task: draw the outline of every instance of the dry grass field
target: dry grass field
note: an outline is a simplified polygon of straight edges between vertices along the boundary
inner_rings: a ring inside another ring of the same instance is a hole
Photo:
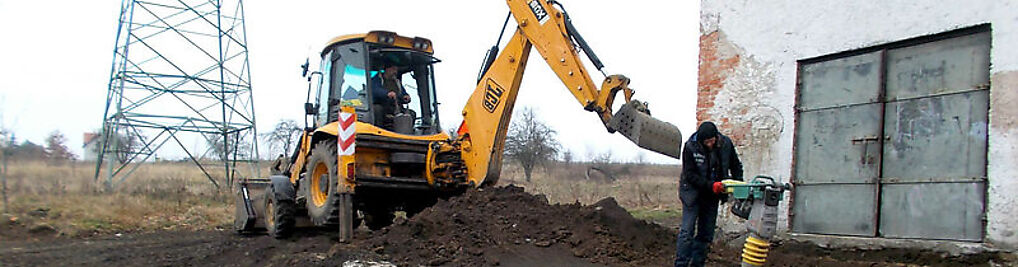
[[[93,180],[95,164],[82,162],[58,164],[51,164],[41,161],[15,161],[9,162],[8,181],[9,207],[3,219],[14,225],[20,225],[40,234],[51,233],[68,236],[84,236],[99,233],[109,233],[175,229],[203,229],[224,228],[232,223],[232,205],[225,187],[218,191],[192,163],[146,163],[112,192],[101,192],[102,185]]]
[[[225,187],[217,190],[192,163],[146,163],[111,192],[103,192],[102,185],[93,179],[94,164],[85,162],[51,164],[41,161],[13,161],[9,163],[8,182],[9,206],[2,219],[13,225],[17,225],[43,235],[84,236],[99,234],[161,230],[186,230],[229,229],[232,222],[233,210],[233,196]],[[638,217],[657,221],[677,217],[678,201],[676,190],[676,178],[680,169],[673,165],[615,165],[611,167],[618,179],[612,182],[596,171],[589,180],[585,178],[588,163],[558,164],[545,168],[537,169],[531,182],[524,181],[521,168],[514,164],[506,164],[500,184],[513,184],[524,187],[530,192],[544,195],[553,203],[574,203],[591,204],[605,197],[612,197]]]
[[[614,173],[615,180],[607,179],[600,173],[593,171],[588,180],[587,171],[591,163],[556,163],[545,168],[536,169],[530,182],[526,181],[522,170],[518,165],[508,164],[503,167],[501,184],[513,184],[524,187],[528,192],[545,195],[551,203],[573,203],[592,204],[606,197],[612,197],[636,217],[669,225],[676,224],[681,208],[678,196],[678,177],[682,169],[677,165],[643,164],[614,164],[607,166],[608,171]]]

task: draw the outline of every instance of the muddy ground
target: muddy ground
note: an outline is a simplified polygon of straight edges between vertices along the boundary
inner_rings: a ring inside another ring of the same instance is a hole
[[[440,202],[409,220],[398,219],[395,224],[378,232],[359,228],[351,244],[337,244],[335,232],[330,229],[306,229],[286,240],[278,240],[265,236],[241,236],[227,230],[192,232],[160,232],[96,236],[85,238],[53,237],[53,232],[46,229],[31,229],[7,222],[0,226],[0,266],[78,265],[89,266],[338,266],[355,266],[354,262],[391,262],[399,266],[670,266],[674,253],[675,230],[635,219],[610,198],[591,205],[550,205],[543,196],[525,193],[521,188],[509,186],[478,191]],[[999,254],[984,254],[956,257],[926,251],[891,249],[863,251],[830,250],[804,243],[786,242],[777,244],[768,259],[769,266],[998,266],[1004,259]],[[710,257],[710,266],[737,266],[740,252],[736,245],[716,243]]]

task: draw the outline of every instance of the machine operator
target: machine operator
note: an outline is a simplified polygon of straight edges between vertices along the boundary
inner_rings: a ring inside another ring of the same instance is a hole
[[[411,99],[403,87],[400,78],[400,67],[392,65],[385,68],[380,75],[376,75],[371,78],[372,97],[375,105],[374,109],[375,111],[376,124],[384,128],[391,128],[394,116],[402,104],[410,103]],[[397,105],[397,99],[401,100]]]

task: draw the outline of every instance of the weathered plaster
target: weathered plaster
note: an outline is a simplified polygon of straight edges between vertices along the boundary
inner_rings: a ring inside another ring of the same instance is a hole
[[[1015,190],[1018,190],[1018,135],[1018,71],[994,73],[991,77],[991,83],[990,124],[989,135],[993,137],[989,141],[988,159],[989,163],[987,171],[989,179],[987,209],[987,235],[990,242],[1004,244],[1012,248],[1018,248],[1014,241],[1018,239],[1018,197]]]
[[[730,44],[721,32],[716,31],[704,34],[700,36],[699,70],[698,83],[697,120],[701,122],[709,119],[712,113],[711,111],[715,104],[715,98],[726,82],[725,81],[732,73],[738,64],[740,59],[735,47]]]
[[[700,90],[697,119],[717,121],[724,132],[736,139],[749,176],[768,173],[787,181],[792,173],[792,153],[797,66],[798,60],[847,51],[987,23],[992,27],[991,72],[991,104],[988,149],[987,241],[1001,247],[1018,247],[1018,193],[1018,133],[1016,122],[1018,84],[1018,50],[1010,47],[1018,43],[1018,1],[972,0],[968,1],[902,0],[868,1],[794,1],[790,0],[762,1],[737,0],[729,1],[701,0],[701,25]],[[781,216],[780,230],[787,230],[787,215]],[[786,200],[782,208],[787,214]]]
[[[697,116],[698,121],[714,121],[723,133],[731,138],[737,147],[748,179],[758,174],[780,175],[773,166],[772,146],[777,142],[780,135],[784,130],[785,118],[778,109],[765,100],[771,98],[775,91],[772,69],[756,61],[751,57],[741,57],[742,50],[727,40],[722,31],[711,31],[700,36],[701,43]],[[720,214],[720,224],[727,233],[742,231],[742,221],[730,213],[724,212]]]

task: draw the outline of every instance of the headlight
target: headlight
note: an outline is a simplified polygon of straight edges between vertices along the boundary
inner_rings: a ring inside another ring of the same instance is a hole
[[[426,50],[429,48],[430,44],[426,39],[416,37],[413,43],[413,48],[419,50]]]
[[[379,35],[378,40],[383,43],[390,44],[394,43],[394,37],[390,35]]]
[[[418,43],[414,43],[414,48],[420,50],[425,50],[428,48],[428,44],[424,42],[416,42]]]

